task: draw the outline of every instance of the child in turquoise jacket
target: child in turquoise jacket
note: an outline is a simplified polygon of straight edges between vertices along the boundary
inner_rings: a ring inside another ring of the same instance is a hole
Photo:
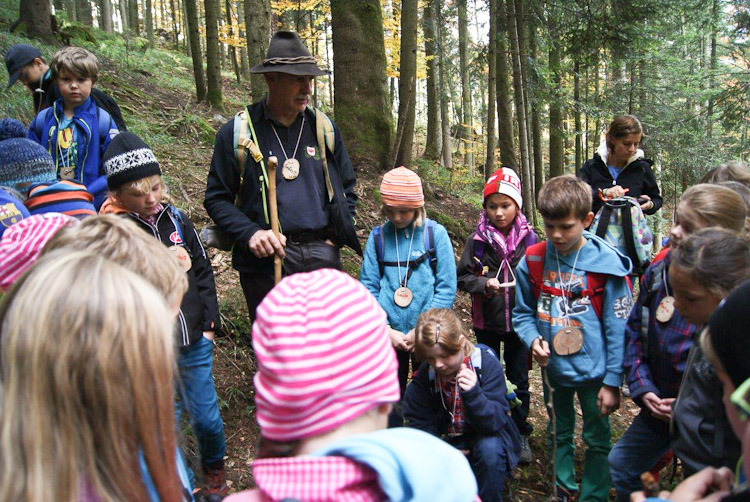
[[[371,232],[366,245],[360,277],[361,282],[375,297],[388,316],[389,332],[393,346],[397,351],[399,366],[399,381],[403,397],[409,373],[409,356],[414,347],[414,328],[420,313],[432,308],[451,308],[456,296],[457,280],[455,260],[452,244],[444,226],[426,218],[421,181],[418,175],[404,166],[390,171],[384,175],[380,188],[383,209],[388,221]]]
[[[539,254],[529,250],[517,267],[516,304],[513,313],[513,326],[540,365],[547,368],[549,382],[554,389],[554,408],[556,416],[556,439],[557,495],[563,501],[570,500],[578,490],[574,465],[575,395],[578,395],[583,414],[583,438],[587,446],[579,500],[607,502],[611,484],[607,456],[611,448],[611,436],[608,415],[619,407],[619,388],[621,384],[625,324],[632,306],[632,299],[626,278],[631,269],[631,262],[603,240],[584,230],[592,221],[590,189],[573,175],[555,177],[545,184],[538,194],[538,207],[543,217],[547,242],[530,247],[545,246]],[[541,259],[541,276],[537,280],[530,271],[531,267],[538,268]],[[599,280],[604,284],[598,287],[593,286]]]

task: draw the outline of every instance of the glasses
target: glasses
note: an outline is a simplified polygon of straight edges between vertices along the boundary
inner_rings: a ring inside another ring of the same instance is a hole
[[[739,417],[743,420],[750,420],[750,402],[748,402],[748,398],[750,395],[750,377],[734,391],[730,396],[730,400],[737,410]]]

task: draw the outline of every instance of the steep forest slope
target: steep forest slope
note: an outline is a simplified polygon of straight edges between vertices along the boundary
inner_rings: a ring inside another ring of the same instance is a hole
[[[225,111],[219,112],[195,101],[190,60],[182,54],[167,50],[139,50],[138,40],[125,41],[115,38],[107,38],[97,32],[96,38],[75,43],[85,46],[99,56],[100,78],[97,85],[115,98],[121,107],[130,130],[150,144],[159,160],[176,205],[185,210],[199,229],[210,222],[202,205],[207,172],[210,164],[215,131],[245,105],[249,95],[249,83],[237,83],[227,72],[223,79]],[[210,253],[215,273],[225,331],[217,340],[215,359],[215,378],[226,429],[228,474],[235,490],[253,485],[249,465],[254,456],[259,433],[255,423],[252,380],[254,365],[245,304],[229,254],[211,249]],[[451,187],[445,172],[440,172],[436,166],[419,162],[418,168],[425,181],[428,215],[447,227],[459,257],[465,240],[475,226],[481,185],[471,186],[461,182],[459,172]],[[546,423],[539,378],[537,374],[532,378],[534,435],[531,439],[536,459],[533,465],[517,471],[511,500],[541,500],[546,486],[545,464],[546,460],[544,432]],[[378,186],[381,173],[375,166],[362,162],[355,165],[358,180],[356,191],[360,198],[357,219],[357,231],[363,245],[372,227],[384,221],[380,211]],[[0,96],[0,114],[20,119],[27,124],[31,119],[31,99],[19,84]],[[40,44],[0,30],[0,53],[15,43]],[[613,419],[619,436],[632,417],[634,405],[628,401],[625,411]],[[344,255],[345,271],[358,278],[360,259],[346,250]],[[469,298],[461,293],[455,308],[470,327]],[[187,425],[183,424],[186,446],[195,462],[195,449]],[[464,192],[475,194],[471,203],[457,197],[458,186]],[[58,48],[50,46],[41,49],[48,58]]]

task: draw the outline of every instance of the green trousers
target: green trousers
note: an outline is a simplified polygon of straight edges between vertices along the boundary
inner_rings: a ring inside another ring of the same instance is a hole
[[[611,446],[611,430],[608,416],[601,416],[597,406],[597,396],[602,383],[579,387],[564,387],[556,382],[550,376],[550,383],[554,388],[554,408],[556,416],[556,441],[557,449],[555,458],[557,484],[572,493],[578,491],[575,475],[575,447],[574,440],[576,413],[573,396],[577,393],[583,416],[583,440],[587,447],[580,490],[579,502],[607,502],[611,485],[608,456]],[[552,451],[551,427],[548,423],[548,449]],[[548,398],[546,385],[544,390],[545,402]]]

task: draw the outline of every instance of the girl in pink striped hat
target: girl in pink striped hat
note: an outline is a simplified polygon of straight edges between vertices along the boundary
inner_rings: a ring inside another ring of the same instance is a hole
[[[455,299],[457,283],[455,260],[452,244],[445,227],[426,217],[425,204],[421,180],[416,173],[405,167],[398,167],[385,174],[380,186],[380,195],[387,222],[373,229],[366,244],[360,276],[360,280],[378,301],[387,314],[389,327],[388,331],[393,347],[397,350],[400,388],[403,397],[409,373],[410,354],[414,349],[414,327],[420,314],[431,308],[451,308]],[[398,414],[393,414],[390,426],[404,425]],[[416,361],[412,361],[413,369],[417,369]]]
[[[372,501],[432,502],[442,500],[469,502],[477,500],[477,485],[468,462],[462,454],[448,444],[425,432],[405,427],[385,429],[392,404],[399,399],[396,358],[387,332],[386,315],[375,300],[359,282],[342,272],[330,269],[292,275],[279,282],[259,306],[251,335],[259,369],[254,377],[256,412],[262,438],[258,458],[252,464],[253,477],[258,488],[230,496],[226,502],[242,502],[296,500],[308,502],[351,501],[365,502]]]

